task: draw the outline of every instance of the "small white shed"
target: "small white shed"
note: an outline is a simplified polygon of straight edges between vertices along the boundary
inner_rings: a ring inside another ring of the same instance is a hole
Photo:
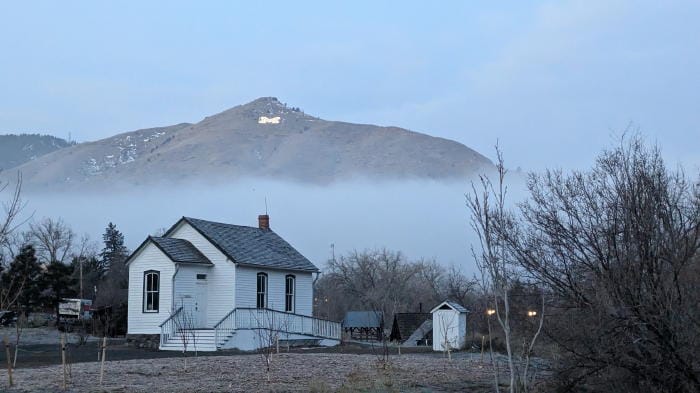
[[[431,310],[432,317],[433,339],[433,351],[443,351],[447,349],[460,349],[465,345],[467,332],[467,318],[468,310],[461,305],[453,301],[446,300]]]

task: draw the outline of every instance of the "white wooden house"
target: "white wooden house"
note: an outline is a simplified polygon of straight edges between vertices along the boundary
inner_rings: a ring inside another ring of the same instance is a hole
[[[447,300],[441,303],[431,310],[432,317],[433,351],[444,351],[448,349],[454,350],[463,348],[466,342],[467,328],[467,318],[468,310],[464,307],[456,302]]]
[[[271,229],[268,215],[260,215],[258,227],[240,226],[183,217],[161,237],[148,237],[126,261],[129,271],[128,336],[148,336],[159,335],[159,348],[163,350],[213,351],[224,348],[253,349],[274,344],[271,340],[295,342],[335,345],[339,342],[341,332],[340,323],[312,317],[313,291],[313,275],[318,273],[318,268]]]

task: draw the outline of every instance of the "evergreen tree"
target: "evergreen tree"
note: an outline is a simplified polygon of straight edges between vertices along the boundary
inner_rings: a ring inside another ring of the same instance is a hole
[[[103,235],[104,247],[100,255],[100,260],[102,267],[106,272],[105,276],[98,286],[98,292],[96,298],[96,306],[116,305],[126,303],[127,299],[128,283],[128,274],[125,263],[129,253],[128,249],[124,245],[124,236],[111,221],[107,227]]]
[[[121,269],[128,256],[128,250],[124,244],[124,235],[115,227],[117,226],[110,221],[103,235],[104,247],[100,254],[100,261],[102,265],[102,271],[108,271],[114,268]]]
[[[59,318],[58,309],[59,303],[65,298],[75,297],[77,294],[74,288],[76,279],[73,276],[73,268],[69,265],[64,264],[60,262],[51,262],[47,266],[42,278],[43,284],[43,288],[41,299],[45,308],[52,308],[56,313],[57,318]]]
[[[41,277],[42,271],[36,257],[35,248],[31,245],[24,245],[9,266],[7,270],[2,273],[2,286],[8,288],[13,287],[16,292],[17,300],[14,307],[20,312],[26,313],[37,308],[42,287]]]

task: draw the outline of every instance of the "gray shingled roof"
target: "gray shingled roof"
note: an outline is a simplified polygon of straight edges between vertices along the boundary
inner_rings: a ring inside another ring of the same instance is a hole
[[[465,307],[458,303],[452,300],[446,300],[435,307],[431,312],[435,311],[438,307],[440,307],[444,305],[447,305],[456,311],[462,313],[468,313],[469,311]]]
[[[432,319],[427,319],[401,344],[404,346],[417,346],[420,341],[424,341],[427,337],[432,342]]]
[[[390,339],[404,341],[427,320],[431,320],[433,314],[427,313],[395,313]]]
[[[156,237],[150,237],[150,240],[174,262],[179,263],[201,264],[212,265],[212,262],[205,256],[192,244],[188,241],[183,239]]]
[[[381,311],[350,311],[346,313],[345,317],[342,322],[342,327],[346,328],[365,327],[381,327],[382,324],[383,314]]]
[[[456,302],[451,300],[447,300],[446,303],[448,304],[457,311],[461,313],[467,313],[468,311],[465,307],[460,304]]]
[[[184,217],[185,220],[230,258],[233,262],[244,265],[258,266],[289,270],[317,272],[318,268],[272,230],[214,222],[194,218]]]

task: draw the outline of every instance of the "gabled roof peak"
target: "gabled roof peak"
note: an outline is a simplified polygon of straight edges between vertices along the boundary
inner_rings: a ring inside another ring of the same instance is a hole
[[[174,263],[193,264],[211,266],[214,264],[190,242],[188,240],[175,238],[148,236],[144,242],[127,258],[126,262],[127,266],[132,260],[147,244],[152,243]]]
[[[299,252],[271,229],[263,229],[256,227],[236,225],[183,216],[164,236],[169,237],[182,221],[186,222],[216,247],[228,258],[233,262],[243,266],[263,267],[275,269],[312,272],[318,272],[318,268]]]
[[[438,310],[445,307],[449,308],[460,313],[468,313],[469,311],[468,309],[455,301],[449,299],[442,302],[433,308],[430,312],[433,313]]]

